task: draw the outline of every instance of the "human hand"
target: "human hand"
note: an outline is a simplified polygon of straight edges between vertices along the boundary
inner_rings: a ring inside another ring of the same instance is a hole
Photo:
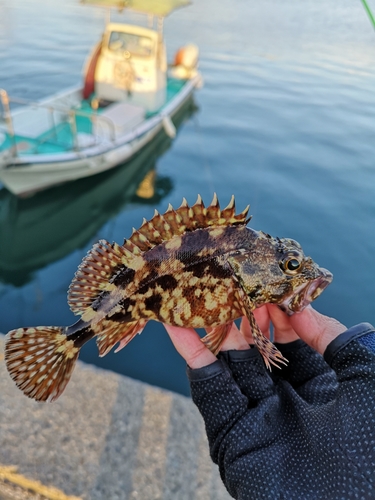
[[[345,326],[333,319],[320,314],[310,307],[288,318],[277,306],[267,305],[255,311],[256,322],[267,337],[272,322],[276,342],[288,344],[280,348],[290,361],[288,367],[270,375],[256,349],[247,348],[252,339],[248,320],[243,320],[239,331],[234,325],[221,347],[221,351],[228,351],[217,358],[206,348],[194,330],[167,326],[167,330],[177,349],[193,370],[188,369],[192,399],[203,416],[212,458],[218,465],[222,479],[233,498],[287,498],[293,500],[304,498],[319,499],[332,497],[333,490],[337,498],[346,498],[352,484],[365,493],[363,498],[372,498],[373,486],[369,479],[374,477],[374,443],[370,425],[363,425],[364,420],[371,423],[375,421],[375,403],[374,392],[375,370],[374,354],[357,342],[343,345],[341,351],[334,351],[334,370],[321,355],[329,344],[345,330]],[[347,342],[348,335],[375,335],[375,329],[364,323],[345,332]],[[306,344],[292,341],[302,338]],[[341,451],[350,449],[350,456]]]
[[[255,310],[254,315],[262,333],[269,338],[270,334],[270,326],[272,322],[274,329],[274,341],[278,343],[288,343],[300,338],[322,355],[328,344],[346,329],[344,325],[332,318],[319,313],[310,306],[303,311],[288,317],[277,305],[268,304]],[[199,336],[194,330],[165,325],[167,331],[177,350],[191,368],[200,368],[214,362],[216,358],[205,346],[201,341]],[[250,324],[246,318],[242,319],[240,331],[234,324],[221,347],[221,351],[232,350],[243,350],[249,348],[249,344],[253,344]]]
[[[348,328],[335,319],[324,315],[316,311],[310,306],[300,313],[296,313],[291,316],[286,315],[276,304],[267,304],[254,311],[254,315],[259,326],[263,334],[269,338],[270,324],[274,326],[274,341],[281,344],[291,342],[300,338],[322,355],[328,344],[335,338]],[[244,318],[241,325],[241,330],[247,339],[251,340],[251,330],[247,318]]]
[[[216,361],[216,357],[202,342],[197,332],[191,328],[183,328],[164,324],[167,331],[176,349],[185,360],[190,368],[195,369],[206,366]],[[234,349],[237,350],[242,350],[249,349],[249,344],[243,335],[238,329],[234,323],[231,329],[221,347],[222,351]]]

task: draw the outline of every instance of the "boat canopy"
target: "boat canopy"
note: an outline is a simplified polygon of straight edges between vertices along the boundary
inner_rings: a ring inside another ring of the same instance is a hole
[[[119,0],[81,0],[82,3],[104,7],[120,9],[128,9],[153,15],[164,17],[170,14],[175,9],[191,4],[191,0]]]

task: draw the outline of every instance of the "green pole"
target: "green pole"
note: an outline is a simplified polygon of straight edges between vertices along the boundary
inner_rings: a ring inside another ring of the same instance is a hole
[[[367,0],[362,0],[363,5],[373,26],[374,30],[375,28],[375,19],[366,1]]]

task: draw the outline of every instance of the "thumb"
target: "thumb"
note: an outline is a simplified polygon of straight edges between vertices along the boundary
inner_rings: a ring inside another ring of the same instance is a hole
[[[190,328],[184,328],[163,324],[172,341],[176,349],[185,360],[190,367],[194,369],[209,365],[210,364],[217,360],[217,359],[202,342],[199,336],[195,330]]]
[[[303,340],[314,349],[321,354],[323,354],[328,344],[348,328],[335,319],[324,315],[316,311],[310,306],[309,306],[301,312],[293,314],[290,318],[290,322],[294,330],[302,340]]]

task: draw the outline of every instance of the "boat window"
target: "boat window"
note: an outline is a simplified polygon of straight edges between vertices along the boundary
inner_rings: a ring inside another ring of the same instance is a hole
[[[110,37],[108,46],[109,50],[110,50],[116,53],[127,51],[132,55],[140,57],[150,57],[152,53],[153,42],[151,38],[145,36],[141,36],[134,34],[122,32],[112,31]]]

